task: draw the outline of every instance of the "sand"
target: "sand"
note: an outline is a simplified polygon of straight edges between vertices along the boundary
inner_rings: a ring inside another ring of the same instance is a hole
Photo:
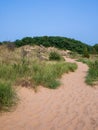
[[[71,72],[68,74],[64,74],[61,79],[61,85],[58,89],[54,90],[48,89],[43,87],[39,87],[39,91],[35,94],[34,91],[30,89],[21,87],[18,91],[19,97],[20,97],[20,101],[16,109],[12,112],[3,113],[0,117],[0,130],[98,130],[98,85],[93,88],[89,86],[86,85],[84,81],[85,79],[86,73],[88,69],[87,65],[83,64],[84,63],[77,62],[78,66],[78,68],[75,72]],[[74,60],[66,58],[67,61],[74,62]]]

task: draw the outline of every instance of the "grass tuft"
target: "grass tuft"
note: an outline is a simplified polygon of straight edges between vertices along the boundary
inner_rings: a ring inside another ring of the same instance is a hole
[[[96,84],[96,83],[98,80],[98,61],[96,61],[92,62],[89,66],[89,68],[86,78],[86,82],[88,85],[92,85]]]
[[[0,83],[0,110],[9,110],[7,109],[16,103],[16,96],[17,98],[15,90],[13,89],[9,83]]]

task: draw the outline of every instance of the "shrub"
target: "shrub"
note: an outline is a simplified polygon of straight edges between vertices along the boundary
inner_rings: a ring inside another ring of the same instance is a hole
[[[83,57],[87,58],[91,58],[90,57],[87,47],[85,47],[84,50]]]
[[[51,52],[50,52],[49,56],[49,60],[61,60],[61,57],[59,53],[55,51]]]
[[[16,103],[16,95],[15,91],[11,86],[10,84],[6,83],[0,83],[0,110],[4,109],[5,110],[6,110],[14,104]]]
[[[10,42],[6,44],[7,47],[9,51],[14,51],[15,49],[15,43]]]

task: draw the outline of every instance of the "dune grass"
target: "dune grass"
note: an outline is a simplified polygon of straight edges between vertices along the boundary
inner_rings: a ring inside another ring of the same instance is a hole
[[[91,59],[85,58],[80,58],[76,61],[81,62],[87,64],[89,67],[92,62]]]
[[[92,59],[82,58],[77,61],[79,61],[84,63],[88,65],[89,68],[87,74],[85,81],[88,85],[92,86],[96,84],[98,81],[98,60],[96,59]]]
[[[25,77],[25,75],[28,75],[28,70],[29,70],[27,65],[17,64],[12,64],[14,65],[8,64],[0,64],[0,79],[2,82],[2,80],[4,81],[8,81],[12,83],[14,83],[18,78]]]
[[[58,87],[60,84],[59,80],[57,79],[59,78],[63,75],[61,74],[68,73],[70,71],[74,71],[77,67],[77,65],[73,63],[59,62],[55,62],[54,64],[48,63],[49,64],[45,63],[39,64],[34,64],[33,67],[33,75],[32,77],[35,83],[35,84],[40,85],[40,84],[44,86],[49,88],[53,88],[53,89]]]
[[[86,83],[90,85],[93,85],[97,83],[98,79],[98,60],[97,60],[93,62],[89,65],[89,69],[86,77]]]
[[[0,81],[0,110],[8,110],[9,107],[13,106],[16,102],[17,96],[15,90],[16,89],[13,89],[9,83],[3,83],[5,82],[1,83]]]
[[[54,61],[42,60],[38,58],[35,54],[37,55],[37,51],[35,52],[34,53],[34,57],[33,54],[29,56],[21,55],[21,50],[16,49],[12,51],[11,50],[9,54],[9,50],[4,47],[5,48],[1,48],[0,59],[0,110],[8,109],[11,105],[12,107],[14,103],[15,104],[17,98],[16,93],[16,92],[13,86],[18,85],[22,86],[27,86],[31,87],[36,91],[38,86],[41,85],[48,88],[55,89],[60,85],[60,81],[59,78],[65,73],[67,73],[71,71],[73,72],[74,71],[77,69],[77,65],[74,63],[68,63],[63,60],[61,55],[57,52],[52,54],[52,57]],[[47,58],[49,55],[49,53],[47,53]],[[7,53],[4,53],[5,52]]]
[[[59,78],[63,75],[61,74],[67,73],[71,71],[74,72],[76,68],[77,70],[77,65],[74,63],[68,63],[63,61],[61,62],[52,62],[54,63],[48,62],[32,61],[32,65],[31,63],[30,65],[25,62],[26,63],[10,64],[4,64],[6,63],[0,64],[0,109],[6,109],[13,105],[15,103],[16,95],[15,89],[12,89],[14,88],[10,86],[13,85],[14,85],[20,80],[24,78],[25,79],[29,78],[33,84],[31,87],[34,86],[35,91],[37,86],[41,85],[45,87],[53,89],[57,88],[60,84]]]
[[[46,87],[52,88],[56,88],[56,86],[59,86],[60,82],[59,84],[58,78],[60,78],[63,73],[69,73],[67,72],[71,71],[73,72],[77,67],[77,65],[73,63],[67,63],[63,61],[64,62],[56,62],[52,63],[46,62],[34,61],[33,60],[31,65],[30,63],[30,65],[25,62],[24,64],[20,63],[16,64],[0,64],[0,81],[11,82],[9,83],[14,84],[17,80],[22,78],[26,78],[30,77],[33,81],[35,84],[36,85],[42,85]]]

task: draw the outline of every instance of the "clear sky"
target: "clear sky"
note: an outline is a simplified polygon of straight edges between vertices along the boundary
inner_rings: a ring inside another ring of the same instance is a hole
[[[93,45],[93,44],[98,43],[98,0],[0,0],[0,41],[10,40],[11,41],[18,39],[20,39],[27,36],[32,36],[30,37],[37,36],[41,36],[45,35],[50,36],[62,36],[76,39],[81,41],[85,43]]]

